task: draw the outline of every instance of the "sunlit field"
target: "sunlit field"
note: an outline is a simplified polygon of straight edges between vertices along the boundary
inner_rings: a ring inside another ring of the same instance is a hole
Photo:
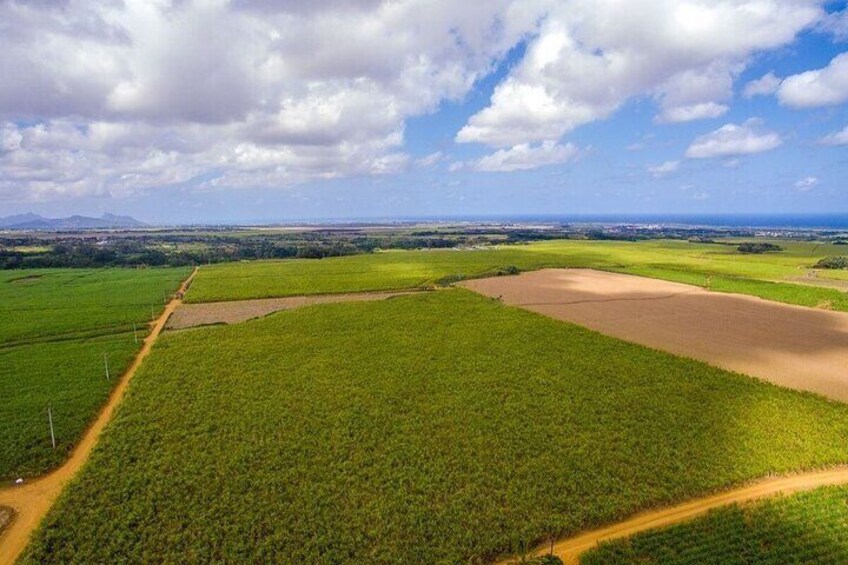
[[[456,289],[377,302],[308,307],[241,324],[165,333],[133,382],[123,405],[86,467],[50,514],[27,554],[26,563],[145,561],[279,561],[319,563],[478,563],[531,548],[534,544],[768,474],[824,466],[848,460],[848,407],[812,395],[792,392],[506,306],[463,290]]]

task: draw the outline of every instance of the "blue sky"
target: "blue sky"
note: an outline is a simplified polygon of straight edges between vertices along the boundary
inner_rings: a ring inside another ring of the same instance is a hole
[[[255,14],[221,1],[104,8],[95,3],[69,2],[61,9],[4,3],[0,20],[13,23],[1,37],[0,59],[0,215],[33,211],[47,215],[122,213],[159,223],[280,221],[306,219],[675,213],[848,213],[848,54],[848,24],[844,2],[642,1],[640,17],[611,24],[608,15],[620,12],[615,0],[599,2],[493,2],[459,10],[450,1],[426,11],[414,1],[391,7],[374,0],[316,4],[309,8],[268,7]],[[198,25],[220,25],[221,46],[187,33]],[[250,44],[240,44],[248,28],[253,35]],[[343,21],[347,40],[335,36]]]

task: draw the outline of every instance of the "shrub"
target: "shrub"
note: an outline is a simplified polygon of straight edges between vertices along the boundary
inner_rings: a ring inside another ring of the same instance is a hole
[[[848,269],[848,257],[844,256],[837,256],[835,257],[827,257],[822,259],[816,263],[815,268],[824,269]]]
[[[761,254],[768,252],[777,252],[783,250],[780,246],[770,243],[752,242],[741,243],[737,248],[737,250],[742,253]]]

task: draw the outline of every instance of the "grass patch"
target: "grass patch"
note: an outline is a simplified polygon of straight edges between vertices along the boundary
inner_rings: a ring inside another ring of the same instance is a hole
[[[46,269],[35,271],[0,271],[0,426],[0,481],[40,474],[61,463],[76,443],[139,348],[132,332],[136,324],[139,342],[148,334],[147,320],[161,313],[165,296],[175,291],[182,279],[188,275],[188,269]],[[52,410],[57,442],[56,450],[52,448],[46,412],[49,405]],[[104,353],[108,353],[112,380],[105,380]]]
[[[116,381],[132,360],[137,350],[132,333],[106,336],[97,339],[37,344],[0,349],[0,398],[10,400],[0,403],[0,481],[37,475],[62,463],[86,428],[99,408],[104,403]],[[52,448],[47,415],[47,406],[51,407],[57,446]],[[105,379],[104,353],[108,354],[111,380]]]
[[[328,305],[281,313],[243,324],[166,333],[131,385],[127,397],[88,464],[48,516],[27,552],[24,563],[147,561],[281,561],[304,563],[479,563],[557,537],[768,474],[848,461],[848,407],[812,395],[789,391],[512,308],[460,289],[377,302]]]
[[[750,564],[777,565],[792,563],[842,564],[848,562],[848,487],[826,487],[810,492],[768,500],[743,506],[736,505],[712,511],[704,517],[687,523],[644,533],[629,539],[607,543],[581,557],[581,565],[680,565],[696,563],[706,565],[746,565]]]
[[[782,243],[783,251],[756,255],[741,253],[733,246],[717,244],[703,244],[674,241],[621,242],[597,241],[553,241],[472,251],[467,250],[399,251],[317,260],[259,261],[213,265],[201,269],[186,299],[191,302],[201,302],[285,296],[418,288],[496,274],[549,267],[585,267],[634,274],[697,285],[718,291],[743,293],[792,304],[811,306],[827,303],[837,310],[848,311],[848,294],[829,288],[792,284],[789,280],[802,275],[818,261],[839,248],[832,245],[812,243]]]

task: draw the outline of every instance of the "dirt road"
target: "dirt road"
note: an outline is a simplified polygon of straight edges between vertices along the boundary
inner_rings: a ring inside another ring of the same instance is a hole
[[[402,292],[375,292],[304,296],[219,302],[183,304],[176,310],[167,323],[166,329],[180,329],[203,325],[222,323],[229,324],[242,322],[276,312],[317,304],[322,304],[359,301],[375,301],[420,291],[404,291]]]
[[[656,528],[668,526],[689,520],[704,514],[713,509],[736,503],[745,503],[780,494],[786,495],[829,485],[839,485],[848,483],[848,466],[835,469],[764,480],[750,485],[688,502],[661,510],[646,512],[620,523],[587,532],[556,542],[553,547],[553,553],[564,561],[566,565],[578,565],[580,554],[595,547],[598,543],[631,536],[637,533]],[[538,556],[548,554],[552,548],[548,545],[539,549],[533,554]],[[517,558],[503,560],[503,564],[520,562]]]
[[[0,565],[10,565],[15,562],[25,547],[31,535],[70,479],[76,474],[88,459],[101,434],[123,397],[129,382],[145,358],[149,353],[153,344],[164,327],[169,317],[181,302],[178,297],[169,302],[160,316],[155,322],[139,353],[113,390],[106,404],[95,421],[85,433],[67,461],[60,467],[44,476],[19,486],[14,486],[0,491],[0,506],[10,506],[16,513],[11,523],[0,536]],[[180,287],[180,292],[184,294],[197,272],[196,268]]]
[[[461,284],[466,287],[491,297],[501,297],[504,303],[517,306],[558,319],[569,321],[618,338],[705,362],[772,382],[782,386],[818,393],[840,401],[848,401],[848,313],[827,311],[783,304],[748,296],[713,292],[694,286],[641,277],[583,269],[548,269],[515,276],[473,280]]]

